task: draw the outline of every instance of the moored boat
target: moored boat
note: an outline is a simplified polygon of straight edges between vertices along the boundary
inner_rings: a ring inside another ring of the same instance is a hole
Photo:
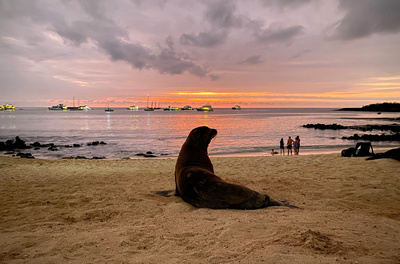
[[[238,105],[234,105],[236,106],[232,107],[233,110],[241,110],[241,107]]]
[[[187,105],[182,108],[180,109],[183,110],[193,110],[193,108],[191,106]]]
[[[164,107],[164,111],[177,111],[180,109],[177,107],[169,106],[165,108]]]
[[[149,94],[147,97],[147,104],[145,109],[144,107],[144,111],[154,111],[155,109],[153,106],[153,101],[150,108],[149,105]]]
[[[0,105],[0,110],[3,111],[15,111],[15,107],[14,106],[10,104],[5,104],[7,105]]]
[[[54,106],[48,107],[48,110],[65,110],[63,111],[67,110],[67,106],[64,106],[63,104],[59,104]]]
[[[126,109],[133,111],[138,111],[139,109],[139,107],[135,105],[131,105],[133,106],[130,106]]]
[[[212,109],[211,105],[207,104],[205,106],[204,104],[201,108],[197,108],[197,111],[202,111],[206,112],[213,111],[213,107]]]
[[[111,109],[109,106],[109,99],[107,99],[107,106],[105,110],[107,112],[113,112],[114,110],[115,109]]]
[[[80,106],[79,105],[78,110],[91,110],[91,108],[86,105],[82,106]]]

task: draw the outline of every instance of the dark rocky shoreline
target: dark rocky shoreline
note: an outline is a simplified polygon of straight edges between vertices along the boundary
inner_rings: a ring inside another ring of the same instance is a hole
[[[91,147],[96,146],[107,145],[107,143],[103,141],[97,141],[89,142],[85,144],[80,144],[76,143],[67,145],[57,145],[53,143],[49,143],[43,144],[39,142],[35,142],[30,144],[26,144],[19,136],[16,136],[15,139],[6,140],[5,142],[0,142],[0,151],[7,151],[3,154],[10,155],[22,158],[26,158],[33,159],[35,158],[33,154],[29,152],[25,152],[25,150],[31,150],[36,151],[44,148],[49,151],[53,151],[55,152],[60,150],[63,148],[78,148],[86,146]],[[138,153],[134,156],[149,158],[169,155],[163,153],[158,155],[150,151],[145,152],[147,153]],[[107,159],[103,156],[94,156],[90,158],[83,156],[68,156],[61,159]]]
[[[367,105],[360,108],[343,108],[336,110],[339,111],[362,111],[381,112],[400,112],[400,103],[392,103],[384,102],[386,103],[373,104]]]
[[[333,123],[335,124],[327,124],[329,125],[323,124],[318,123],[316,124],[310,124],[304,125],[301,127],[319,129],[323,130],[327,129],[334,130],[348,129],[364,131],[372,131],[374,130],[383,131],[400,132],[400,125],[396,124],[386,125],[370,125],[350,126],[344,126],[339,124]]]
[[[381,141],[400,141],[400,125],[396,124],[386,125],[373,125],[351,126],[344,126],[336,123],[332,124],[322,124],[316,123],[318,124],[309,124],[301,126],[307,128],[311,128],[323,130],[329,129],[332,130],[343,130],[347,129],[350,130],[371,131],[386,131],[391,133],[389,134],[367,134],[361,135],[355,134],[351,136],[343,136],[342,139],[353,140]]]

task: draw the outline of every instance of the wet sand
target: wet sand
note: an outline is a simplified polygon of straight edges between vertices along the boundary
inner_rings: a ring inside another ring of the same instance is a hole
[[[178,197],[163,197],[153,193],[160,190],[174,189],[174,166],[177,159],[91,160],[47,160],[0,157],[0,263],[400,263],[400,162],[390,159],[367,161],[363,158],[342,158],[338,153],[325,155],[244,157],[212,157],[216,174],[228,181],[243,185],[269,195],[276,200],[287,200],[303,209],[276,207],[248,211],[199,209],[185,203]]]

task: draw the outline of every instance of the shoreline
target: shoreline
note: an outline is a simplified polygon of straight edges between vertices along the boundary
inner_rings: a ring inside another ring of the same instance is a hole
[[[234,157],[211,157],[216,174],[225,180],[248,187],[278,200],[285,200],[301,208],[272,207],[256,210],[217,210],[194,207],[184,202],[178,197],[161,197],[155,191],[175,189],[174,176],[175,159],[87,160],[70,160],[14,159],[10,157],[0,157],[0,192],[3,196],[0,200],[0,262],[9,263],[33,262],[38,263],[172,263],[260,263],[398,263],[400,259],[400,183],[398,179],[400,163],[391,159],[367,160],[361,157],[343,158],[338,153],[330,154],[293,156],[289,159],[280,156]]]
[[[269,151],[259,152],[228,153],[216,153],[210,152],[209,155],[211,157],[256,157],[260,156],[264,157],[273,156],[281,156],[280,154],[271,155],[272,148],[265,148],[269,150]],[[299,156],[315,155],[334,154],[340,154],[345,147],[342,146],[341,148],[337,147],[333,148],[313,148],[305,147],[301,149]],[[136,156],[116,158],[109,158],[105,157],[100,159],[107,160],[113,160],[136,159],[176,159],[179,155],[161,155],[153,157],[145,157],[141,155]],[[61,157],[42,155],[36,155],[34,152],[32,155],[37,159],[49,160],[53,160],[74,159],[74,156]],[[19,151],[15,151],[13,155],[11,154],[5,154],[6,151],[2,151],[5,153],[0,153],[0,157],[14,157],[18,153],[30,153],[29,149],[19,149]],[[375,153],[382,153],[386,151],[395,148],[392,146],[386,146],[382,147],[378,146],[373,147]],[[88,157],[80,159],[94,160],[97,158],[92,158]],[[287,156],[287,149],[285,149],[285,155],[281,155],[283,156]],[[279,152],[279,148],[274,150]],[[49,153],[55,153],[50,151],[49,151]]]

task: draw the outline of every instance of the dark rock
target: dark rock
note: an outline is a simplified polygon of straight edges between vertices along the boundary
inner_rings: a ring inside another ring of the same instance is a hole
[[[34,150],[40,150],[40,147],[35,147]]]
[[[53,151],[58,151],[58,148],[55,146],[50,146],[48,149],[48,150]]]
[[[360,136],[357,134],[352,135],[354,136],[346,137],[342,137],[342,139],[355,140],[377,141],[400,141],[400,133],[396,133],[394,134],[387,135],[385,134],[378,135],[380,134],[375,135],[371,134],[365,134]]]
[[[76,159],[88,159],[84,156],[76,156]]]
[[[153,152],[149,151],[146,152],[147,155],[154,154]]]
[[[147,154],[141,153],[138,153],[134,155],[138,156],[145,156]]]
[[[329,125],[317,123],[318,124],[310,124],[304,125],[301,127],[310,128],[319,129],[323,130],[327,129],[336,130],[342,129],[346,129],[348,128],[344,126],[339,124],[339,125],[335,123],[333,124],[329,124]]]
[[[81,145],[79,144],[73,144],[73,147],[81,147]]]
[[[15,139],[14,148],[23,149],[27,148],[26,143],[25,145],[25,141],[21,140],[18,135]]]
[[[31,146],[36,147],[42,147],[42,145],[38,142],[37,141],[32,144],[31,145]]]
[[[98,141],[95,141],[87,143],[88,146],[95,146],[100,144],[100,142]]]
[[[105,159],[105,157],[98,157],[96,156],[91,159]]]
[[[30,153],[17,153],[16,156],[19,156],[21,158],[25,158],[34,159],[34,156]]]
[[[106,142],[102,141],[101,140],[100,144],[104,145],[108,144]]]
[[[70,145],[63,145],[63,147],[68,148],[72,148],[74,146]]]
[[[143,156],[147,158],[152,157],[158,157],[156,155],[152,154],[147,154],[147,153]]]

